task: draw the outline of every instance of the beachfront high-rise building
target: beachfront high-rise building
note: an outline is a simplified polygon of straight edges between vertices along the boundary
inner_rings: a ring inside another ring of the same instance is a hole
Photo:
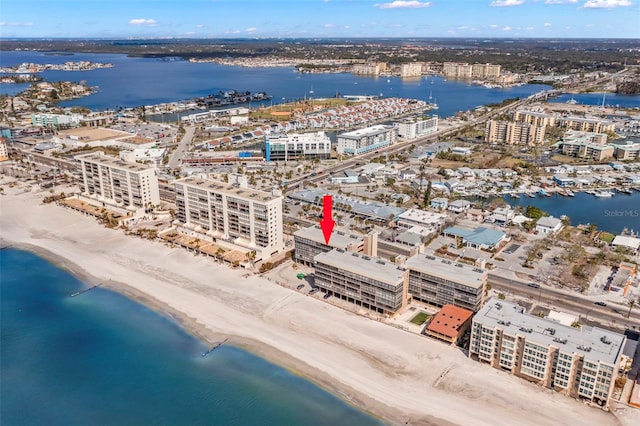
[[[626,336],[597,327],[585,326],[575,328],[533,315],[526,314],[524,308],[518,305],[493,298],[473,317],[469,356],[497,368],[573,397],[579,397],[608,408],[609,401],[612,395],[625,342]]]
[[[397,136],[410,140],[425,135],[436,132],[438,124],[438,116],[434,116],[430,118],[421,117],[419,118],[406,118],[394,124],[397,130]]]
[[[408,259],[404,265],[408,271],[408,291],[413,298],[432,305],[441,306],[449,304],[475,312],[479,310],[484,302],[488,273],[486,269],[480,268],[446,259],[424,254],[418,254]]]
[[[382,72],[386,71],[387,65],[385,62],[368,62],[361,64],[354,64],[352,70],[353,74],[357,75],[361,75],[378,76]]]
[[[535,126],[557,126],[557,119],[556,115],[541,111],[523,110],[517,110],[514,115],[514,121],[519,122],[523,122],[528,123]]]
[[[485,141],[489,143],[523,144],[530,145],[538,145],[543,142],[546,128],[544,125],[540,126],[533,125],[525,122],[516,122],[489,120],[486,125],[485,130]]]
[[[335,249],[328,252],[319,254],[314,257],[315,269],[315,285],[324,292],[333,296],[365,308],[370,309],[382,314],[394,314],[403,310],[407,303],[407,277],[406,270],[386,260],[340,249]]]
[[[46,127],[63,128],[76,127],[80,125],[83,116],[79,114],[61,114],[41,113],[33,114],[31,116],[32,125],[40,127]]]
[[[109,208],[128,214],[140,215],[152,205],[156,205],[160,202],[157,176],[155,167],[137,163],[128,163],[118,158],[106,155],[100,151],[75,157],[80,163],[80,170],[82,178],[79,184],[80,196],[87,199],[90,203]]]
[[[330,158],[331,152],[331,141],[328,135],[324,132],[320,132],[296,134],[283,134],[267,135],[265,138],[264,155],[266,161],[286,161],[296,159],[326,159]]]
[[[284,250],[282,211],[283,197],[279,191],[268,192],[247,188],[245,176],[236,176],[236,182],[228,183],[194,177],[183,178],[174,182],[177,209],[176,214],[176,228],[182,233],[215,243],[223,248],[238,249],[256,252],[255,261],[267,259]]]
[[[357,155],[376,150],[393,144],[395,140],[395,129],[391,126],[379,125],[369,127],[337,135],[337,153],[344,154]]]
[[[336,248],[338,248],[353,252],[362,252],[364,240],[362,236],[341,231],[335,231],[333,232],[328,244],[326,244],[321,229],[317,224],[309,227],[300,229],[294,232],[295,252],[294,258],[296,262],[309,266],[313,266],[314,262],[314,257],[318,254],[330,251]]]

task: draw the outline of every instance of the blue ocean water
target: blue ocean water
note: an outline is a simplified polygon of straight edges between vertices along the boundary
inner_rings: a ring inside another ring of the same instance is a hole
[[[190,63],[186,61],[168,61],[152,58],[136,58],[118,54],[80,54],[58,56],[30,51],[2,51],[0,55],[0,66],[14,66],[25,62],[40,63],[60,63],[83,60],[112,63],[115,67],[81,72],[47,71],[41,74],[48,81],[70,80],[75,81],[85,80],[88,85],[100,87],[98,92],[83,98],[62,102],[61,106],[84,106],[94,110],[114,109],[120,107],[131,107],[191,99],[229,89],[255,92],[264,91],[271,95],[274,104],[297,99],[331,97],[338,95],[367,95],[412,98],[436,102],[440,108],[432,112],[444,118],[485,104],[498,103],[507,98],[524,97],[550,87],[542,85],[527,85],[504,89],[486,88],[463,81],[447,80],[439,76],[408,79],[396,77],[373,77],[355,76],[349,73],[319,74],[299,74],[292,67],[269,68],[249,68],[226,66],[210,63]]]
[[[514,199],[508,196],[504,197],[505,201],[513,206],[526,206],[531,205],[539,208],[555,217],[568,216],[572,225],[595,223],[600,230],[618,234],[625,228],[631,231],[640,232],[640,192],[635,191],[631,194],[617,193],[612,198],[599,198],[585,192],[579,192],[573,197],[566,197],[556,194],[549,197],[538,196],[531,198],[521,195],[519,199]]]
[[[0,417],[2,425],[210,425],[214,424],[235,425],[377,425],[382,423],[300,377],[232,345],[224,345],[203,359],[200,354],[207,348],[201,342],[183,331],[177,324],[114,292],[99,288],[75,297],[69,295],[87,286],[73,276],[30,252],[7,248],[0,250],[0,300],[1,304],[0,343]]]

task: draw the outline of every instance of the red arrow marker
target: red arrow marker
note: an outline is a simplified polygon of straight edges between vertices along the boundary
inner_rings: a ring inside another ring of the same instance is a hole
[[[326,244],[328,245],[335,223],[335,222],[332,218],[332,195],[323,195],[323,217],[320,224]]]

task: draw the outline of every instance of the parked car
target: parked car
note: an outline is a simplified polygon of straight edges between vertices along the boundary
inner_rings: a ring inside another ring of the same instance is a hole
[[[600,306],[605,307],[608,305],[604,302],[598,301],[593,304]]]
[[[323,297],[323,299],[327,299],[331,297],[332,296],[328,293],[326,293]]]
[[[537,288],[535,289],[540,288],[540,285],[536,283],[531,282],[526,285],[530,286],[528,287]]]
[[[310,290],[309,293],[311,295],[315,294],[316,293],[321,289],[318,288],[314,288]]]
[[[301,284],[297,286],[297,290],[300,290],[304,288],[304,284]]]

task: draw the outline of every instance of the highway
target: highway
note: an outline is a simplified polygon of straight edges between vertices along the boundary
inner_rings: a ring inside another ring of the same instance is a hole
[[[596,322],[607,328],[613,328],[620,330],[627,328],[640,329],[640,313],[637,308],[632,310],[630,318],[625,317],[629,310],[628,306],[609,303],[606,307],[596,305],[590,300],[577,293],[573,293],[545,286],[538,288],[528,287],[527,282],[496,275],[489,273],[488,282],[495,290],[518,297],[523,298],[532,303],[537,303],[542,306],[565,312],[578,312],[582,322],[592,323]]]

